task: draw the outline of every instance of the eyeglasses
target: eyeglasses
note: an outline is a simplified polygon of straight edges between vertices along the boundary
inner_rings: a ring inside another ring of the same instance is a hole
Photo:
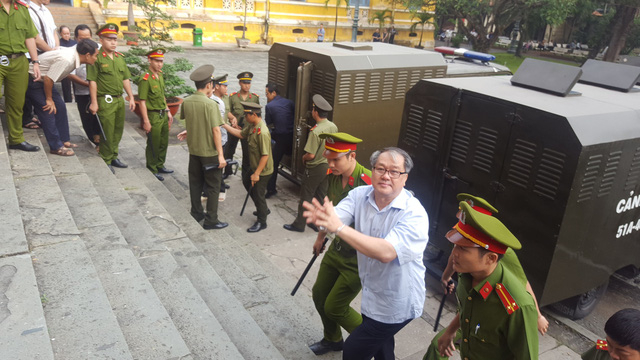
[[[372,169],[374,173],[379,176],[383,176],[386,173],[388,173],[390,178],[394,179],[398,179],[401,175],[409,173],[407,172],[402,172],[395,170],[388,170],[384,168],[380,167],[376,167]]]

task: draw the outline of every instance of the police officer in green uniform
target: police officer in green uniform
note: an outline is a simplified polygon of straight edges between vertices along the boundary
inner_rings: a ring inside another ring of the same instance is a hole
[[[321,355],[330,351],[338,351],[342,349],[343,342],[341,327],[350,333],[362,323],[362,316],[349,305],[360,291],[362,286],[359,277],[356,250],[336,235],[323,258],[312,292],[314,303],[323,323],[324,329],[324,336],[322,340],[309,346],[316,355]],[[364,185],[371,185],[371,171],[357,162],[356,157],[357,144],[363,141],[346,133],[319,134],[320,138],[325,140],[325,150],[323,156],[327,159],[330,173],[327,177],[328,186],[327,193],[328,198],[336,205],[345,198],[351,189]],[[313,247],[314,254],[318,255],[324,250],[323,245],[326,233],[320,231]]]
[[[122,95],[124,89],[129,97],[129,109],[134,112],[135,106],[130,81],[131,76],[124,59],[124,55],[116,51],[118,26],[112,23],[108,23],[98,29],[97,34],[102,45],[95,64],[87,66],[87,78],[89,85],[91,103],[89,108],[92,114],[97,114],[104,133],[101,136],[99,154],[113,173],[113,167],[125,168],[128,166],[118,159],[118,153],[119,143],[123,135],[125,116],[125,107]]]
[[[237,120],[237,125],[241,128],[247,126],[244,116],[245,112],[241,102],[250,102],[260,105],[259,97],[257,94],[250,92],[253,75],[250,71],[238,73],[237,77],[239,81],[240,91],[232,93],[229,98],[231,108],[231,112]],[[250,181],[251,172],[244,169],[249,170],[250,167],[247,144],[246,140],[240,140],[243,153],[242,164],[242,180],[247,192],[251,186]],[[238,137],[230,138],[225,147],[225,159],[232,159],[235,153],[237,147]],[[231,166],[226,166],[224,178],[230,175],[232,171]]]
[[[146,54],[149,60],[149,72],[146,73],[138,85],[138,90],[140,102],[140,109],[143,119],[143,129],[147,133],[146,162],[146,166],[154,175],[158,180],[163,181],[164,177],[160,174],[168,174],[174,172],[164,167],[167,152],[169,128],[173,122],[173,118],[167,106],[165,95],[165,86],[161,69],[163,66],[166,49],[162,48],[155,48]]]
[[[604,328],[606,335],[606,340],[597,340],[595,345],[581,356],[583,360],[640,360],[640,310],[631,308],[620,310],[610,317],[607,321]]]
[[[220,127],[223,123],[217,103],[209,98],[213,92],[213,85],[212,76],[214,69],[214,65],[203,65],[198,68],[190,75],[190,79],[195,82],[196,92],[186,98],[181,106],[179,118],[185,121],[186,130],[177,135],[181,141],[186,138],[190,156],[188,168],[190,197],[191,201],[191,215],[198,221],[204,219],[203,229],[221,229],[227,227],[228,223],[218,221],[218,207],[220,186],[222,179],[222,169],[226,164],[222,148]],[[204,215],[201,199],[203,187],[206,182],[207,201],[206,206],[207,211]]]
[[[234,136],[247,141],[248,147],[248,154],[250,165],[250,169],[249,173],[251,185],[249,189],[251,197],[257,209],[257,220],[254,225],[247,229],[248,232],[257,232],[267,227],[266,221],[268,213],[267,203],[265,197],[267,184],[274,171],[271,146],[271,137],[267,126],[261,117],[261,105],[251,102],[241,102],[244,109],[244,116],[246,123],[241,131],[226,124],[224,126],[227,131]]]
[[[40,148],[26,142],[23,135],[22,120],[23,107],[29,79],[29,60],[24,56],[27,51],[30,55],[34,68],[34,81],[40,81],[40,73],[38,57],[36,47],[36,39],[38,32],[30,16],[27,3],[19,0],[1,0],[2,6],[0,10],[0,92],[4,84],[5,107],[9,135],[8,139],[9,149],[14,149],[26,151],[38,151]]]
[[[543,335],[548,331],[549,323],[545,316],[540,311],[535,294],[513,249],[508,248],[500,261],[504,267],[508,268],[522,283],[533,298],[536,303],[536,309],[538,313],[538,319],[537,323],[539,332]],[[477,210],[489,215],[497,214],[499,211],[484,199],[467,193],[461,193],[457,195],[457,201],[466,201]],[[446,267],[442,274],[441,281],[443,288],[447,294],[453,292],[453,285],[449,283],[454,272],[453,267],[453,257],[450,256]],[[458,211],[457,217],[459,218],[461,211]]]
[[[322,156],[324,149],[325,141],[319,137],[320,134],[327,133],[335,133],[339,130],[336,125],[327,119],[329,112],[333,110],[331,106],[321,95],[317,94],[312,97],[313,105],[312,116],[317,124],[310,129],[304,149],[305,153],[302,158],[305,168],[304,178],[302,180],[301,190],[297,216],[293,223],[282,225],[286,230],[304,232],[306,221],[303,215],[305,210],[302,205],[305,201],[310,202],[314,196],[320,200],[324,199],[327,189],[327,184],[326,177],[328,168],[327,159]],[[316,230],[314,224],[308,225]]]
[[[507,268],[503,266],[500,260],[508,248],[520,249],[521,245],[512,233],[496,218],[484,212],[482,208],[472,205],[465,201],[460,201],[459,222],[446,234],[447,239],[455,245],[452,253],[454,270],[459,273],[459,280],[456,292],[458,301],[458,314],[447,328],[436,335],[423,359],[445,359],[452,355],[455,350],[454,341],[460,340],[459,345],[462,358],[499,360],[504,359],[538,359],[537,311],[534,300],[520,280]]]

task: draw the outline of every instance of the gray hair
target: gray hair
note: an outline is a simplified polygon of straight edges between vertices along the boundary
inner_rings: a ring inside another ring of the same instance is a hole
[[[404,160],[405,173],[409,173],[413,167],[413,161],[407,152],[399,148],[395,147],[386,147],[381,150],[377,150],[371,155],[370,159],[371,167],[375,167],[379,157],[383,153],[389,153],[393,160],[396,161],[398,156],[402,156]]]

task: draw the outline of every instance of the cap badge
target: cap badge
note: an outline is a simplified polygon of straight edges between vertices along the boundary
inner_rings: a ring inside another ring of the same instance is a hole
[[[326,139],[326,142],[330,144],[334,144],[335,142],[333,138],[329,137]]]
[[[109,30],[115,30],[115,29],[114,25],[109,25],[108,29],[109,27]]]

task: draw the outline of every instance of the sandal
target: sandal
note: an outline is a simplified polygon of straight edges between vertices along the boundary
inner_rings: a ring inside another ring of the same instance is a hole
[[[40,129],[40,128],[39,124],[33,121],[31,121],[23,126],[24,128],[33,129]]]
[[[50,150],[50,153],[55,155],[66,156],[72,156],[76,154],[73,151],[73,150],[65,148],[66,147],[62,147],[56,150]]]
[[[63,143],[64,147],[69,148],[78,148],[78,145],[73,143],[68,142],[64,142],[66,143]]]

